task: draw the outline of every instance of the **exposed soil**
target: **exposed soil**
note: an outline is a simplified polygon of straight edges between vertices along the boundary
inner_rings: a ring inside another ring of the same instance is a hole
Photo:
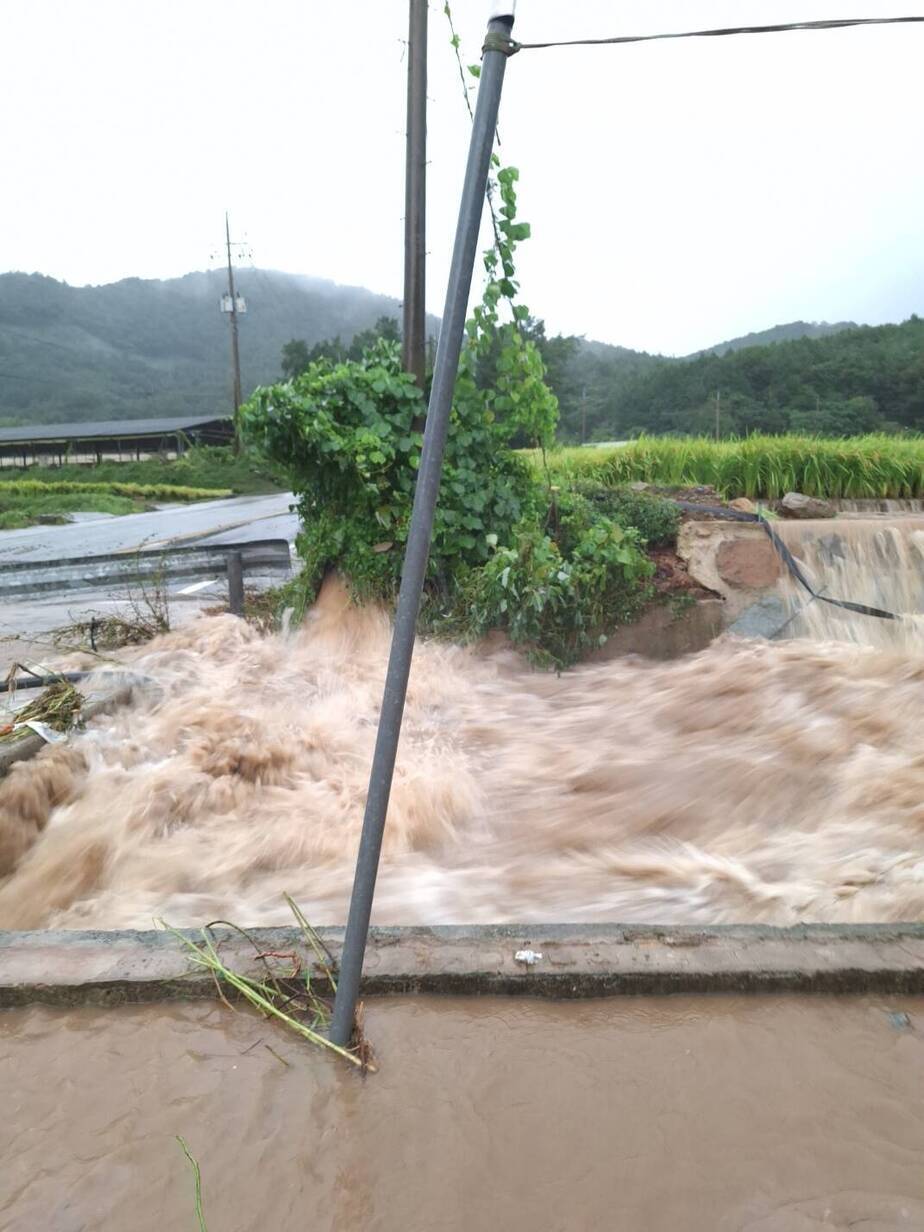
[[[689,595],[691,599],[701,599],[715,597],[715,592],[703,587],[689,575],[687,563],[677,553],[674,546],[662,546],[648,549],[649,558],[654,562],[656,571],[652,580],[652,584],[657,594],[662,597],[679,594]]]

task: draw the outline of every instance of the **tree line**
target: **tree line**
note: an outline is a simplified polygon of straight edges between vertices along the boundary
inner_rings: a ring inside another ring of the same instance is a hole
[[[824,336],[803,337],[757,346],[727,344],[724,353],[707,352],[685,359],[666,358],[563,335],[548,336],[543,321],[530,317],[521,328],[538,346],[560,408],[559,437],[566,442],[632,439],[643,434],[744,436],[757,432],[775,434],[791,432],[841,437],[871,432],[924,431],[924,320],[916,316],[899,325],[849,327]],[[337,338],[313,345],[293,339],[283,348],[282,369],[285,378],[299,374],[315,359],[357,359],[376,338],[400,339],[400,327],[395,319],[381,316],[374,327],[355,335],[348,345]],[[485,355],[479,365],[478,382],[488,388],[495,379],[492,356]]]

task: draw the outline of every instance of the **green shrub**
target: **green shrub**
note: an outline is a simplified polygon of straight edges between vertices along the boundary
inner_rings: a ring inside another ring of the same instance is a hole
[[[512,440],[525,438],[545,450],[553,439],[559,406],[546,384],[541,353],[519,327],[529,312],[515,297],[513,251],[529,228],[515,221],[515,170],[498,171],[497,247],[485,256],[486,289],[468,324],[454,394],[422,610],[425,627],[443,634],[471,639],[499,627],[541,662],[561,666],[572,662],[644,603],[651,566],[642,552],[642,535],[621,515],[608,516],[576,492],[555,493],[544,474],[532,471],[526,458],[510,449]],[[422,397],[412,378],[401,370],[398,344],[380,338],[355,361],[320,357],[292,381],[257,390],[240,413],[246,439],[290,477],[303,525],[296,542],[305,567],[291,595],[296,608],[310,601],[328,569],[340,570],[356,599],[393,601],[399,583],[421,450]],[[498,308],[510,300],[512,320],[501,324]]]
[[[455,635],[480,637],[493,629],[504,630],[514,643],[527,649],[536,661],[559,668],[576,662],[585,652],[604,643],[612,628],[635,617],[651,594],[645,584],[654,568],[641,551],[639,533],[598,514],[586,500],[571,498],[566,509],[555,509],[549,519],[557,523],[554,532],[546,532],[530,520],[517,527],[511,546],[497,547],[487,564],[472,573],[460,590],[455,610],[446,617],[446,630]]]
[[[632,491],[627,488],[609,489],[589,486],[581,489],[597,508],[620,526],[636,530],[643,545],[655,547],[675,544],[681,516],[680,510],[674,503],[656,495]]]
[[[423,437],[416,424],[423,411],[422,396],[411,376],[401,370],[398,345],[381,339],[358,361],[318,361],[294,381],[257,390],[242,412],[244,431],[271,458],[288,469],[303,526],[296,543],[305,564],[307,589],[317,588],[329,567],[342,569],[356,599],[392,598],[398,588]],[[430,583],[446,591],[459,571],[486,562],[490,554],[489,535],[507,541],[534,495],[534,485],[523,460],[504,447],[504,430],[485,412],[465,413],[457,407],[453,412],[434,527],[429,569]]]

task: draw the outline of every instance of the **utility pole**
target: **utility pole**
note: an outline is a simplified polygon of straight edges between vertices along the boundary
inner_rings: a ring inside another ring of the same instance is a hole
[[[405,257],[402,344],[402,367],[414,376],[421,390],[425,389],[426,369],[426,328],[425,305],[426,271],[426,149],[428,0],[410,0],[409,16],[406,154]]]
[[[587,427],[587,410],[586,406],[587,400],[586,384],[582,389],[581,418],[581,444],[586,443]]]
[[[718,443],[720,437],[720,425],[721,403],[721,391],[717,389],[715,397],[715,438]]]
[[[229,314],[232,360],[234,429],[235,439],[234,444],[235,452],[239,453],[241,449],[239,415],[242,399],[238,331],[238,301],[235,288],[232,261],[228,211],[226,211],[225,220],[228,281],[228,292],[222,307]]]

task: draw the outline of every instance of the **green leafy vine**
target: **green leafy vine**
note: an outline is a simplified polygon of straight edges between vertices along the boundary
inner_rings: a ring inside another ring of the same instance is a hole
[[[641,532],[576,491],[562,491],[538,479],[517,446],[536,446],[543,458],[553,442],[558,416],[558,401],[548,385],[542,355],[524,329],[530,310],[520,301],[516,267],[517,247],[530,237],[530,224],[517,220],[517,168],[502,166],[495,153],[488,196],[495,242],[483,255],[485,282],[482,297],[469,318],[454,393],[422,615],[429,630],[465,639],[499,628],[542,663],[561,668],[601,642],[613,626],[633,616],[647,597],[650,569]],[[401,370],[398,342],[379,337],[355,359],[319,354],[289,381],[258,389],[240,413],[246,437],[289,474],[303,525],[296,544],[305,565],[298,581],[303,604],[311,601],[326,573],[337,569],[346,579],[356,601],[393,601],[399,584],[421,448],[422,395],[411,376]],[[468,97],[458,38],[453,28],[452,39]]]

